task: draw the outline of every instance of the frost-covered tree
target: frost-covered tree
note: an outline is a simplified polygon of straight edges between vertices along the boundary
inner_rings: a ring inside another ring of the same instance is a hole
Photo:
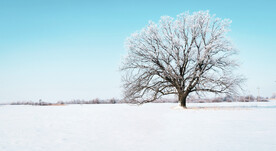
[[[226,93],[234,92],[239,85],[242,79],[234,75],[232,71],[238,65],[232,57],[237,51],[232,47],[231,42],[227,39],[226,34],[229,30],[230,20],[217,18],[213,15],[210,15],[208,11],[200,11],[190,14],[188,12],[178,15],[176,19],[168,16],[162,16],[158,24],[151,21],[146,27],[139,31],[132,34],[126,41],[126,46],[128,53],[123,62],[121,69],[124,72],[123,79],[125,91],[125,99],[132,102],[144,103],[153,101],[165,95],[176,94],[182,107],[186,107],[186,100],[188,95],[193,92],[200,94],[201,92]]]

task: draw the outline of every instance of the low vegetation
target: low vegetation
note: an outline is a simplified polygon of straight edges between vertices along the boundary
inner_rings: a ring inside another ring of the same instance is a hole
[[[69,101],[59,101],[55,103],[46,102],[41,100],[37,101],[39,102],[27,101],[19,101],[10,103],[10,105],[28,105],[47,106],[61,105],[74,104],[115,104],[130,103],[123,100],[115,99],[114,98],[110,99],[106,99],[106,100],[96,98],[98,99],[86,100],[78,100],[80,99]],[[223,97],[205,98],[201,98],[191,97],[187,99],[187,102],[192,103],[205,103],[224,102],[267,102],[268,100],[268,98],[262,97],[255,97],[252,95],[248,95],[246,96],[227,96]],[[164,99],[159,99],[152,102],[153,103],[178,103],[178,100],[176,99],[170,99],[162,98]]]

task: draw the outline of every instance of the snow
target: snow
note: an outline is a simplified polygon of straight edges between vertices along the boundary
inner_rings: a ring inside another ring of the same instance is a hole
[[[106,104],[98,105],[78,105],[56,106],[0,106],[0,151],[89,151],[93,150],[98,151],[172,151],[194,150],[211,151],[221,150],[225,151],[246,150],[254,151],[265,150],[271,151],[276,149],[276,102],[252,102],[250,103],[206,103],[198,104],[188,103],[189,109],[186,110],[178,108],[176,104],[146,104],[141,106],[121,104],[110,105]]]

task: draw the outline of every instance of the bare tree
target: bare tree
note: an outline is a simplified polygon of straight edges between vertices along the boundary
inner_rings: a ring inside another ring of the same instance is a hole
[[[178,15],[176,19],[168,16],[162,16],[158,24],[150,21],[148,25],[143,29],[131,35],[126,41],[126,46],[128,53],[122,64],[121,70],[124,72],[123,79],[125,91],[125,99],[132,102],[141,103],[151,102],[165,95],[176,94],[181,105],[186,108],[186,101],[187,97],[190,93],[195,92],[199,94],[203,92],[224,93],[234,92],[239,85],[242,79],[234,75],[232,71],[238,65],[232,57],[237,51],[232,47],[231,42],[227,39],[226,34],[229,30],[229,26],[231,22],[229,19],[220,19],[210,15],[208,11],[201,11],[190,14],[188,12]]]
[[[276,93],[273,93],[271,97],[271,99],[276,99]]]

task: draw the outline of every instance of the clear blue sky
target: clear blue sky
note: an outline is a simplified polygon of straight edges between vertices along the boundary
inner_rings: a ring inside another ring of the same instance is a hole
[[[275,28],[276,22],[276,2],[272,0],[247,1],[235,0],[223,1],[219,0],[215,1],[198,0],[194,1],[175,0],[165,1],[160,0],[152,1],[145,0],[133,1],[89,1],[77,0],[73,1],[67,0],[0,0],[0,102],[7,102],[25,100],[37,101],[40,99],[53,102],[61,100],[68,101],[72,99],[114,98],[121,98],[122,94],[120,74],[118,70],[122,56],[126,54],[124,47],[124,41],[130,34],[144,27],[149,20],[158,21],[160,16],[167,15],[174,17],[178,14],[187,11],[209,10],[211,14],[215,14],[221,18],[229,18],[233,21],[229,35],[240,53],[238,57],[241,63],[241,68],[237,72],[243,74],[248,79],[244,87],[250,93],[257,95],[257,89],[258,85],[262,96],[271,96],[276,90],[276,32]]]

